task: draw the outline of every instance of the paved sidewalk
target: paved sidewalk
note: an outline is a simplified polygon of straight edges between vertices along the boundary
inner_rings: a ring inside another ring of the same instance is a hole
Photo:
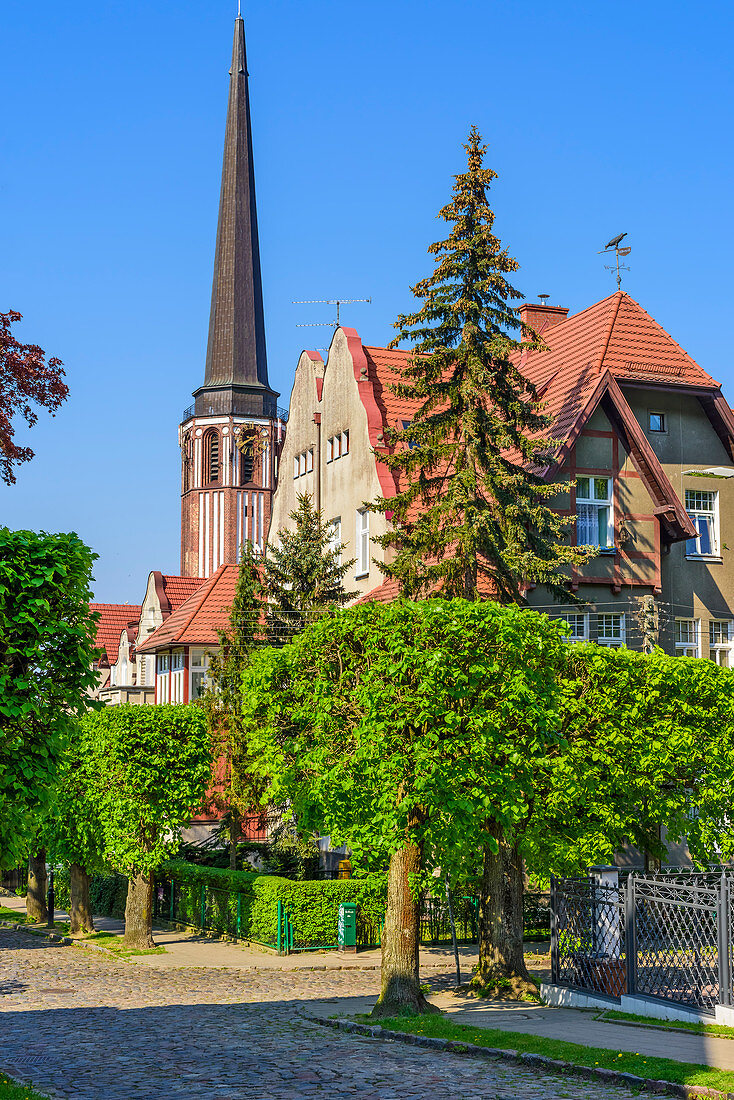
[[[299,953],[287,956],[281,956],[251,947],[215,939],[199,933],[169,930],[156,926],[154,936],[156,943],[166,948],[166,954],[130,957],[132,963],[158,970],[185,967],[231,968],[235,969],[292,970],[308,969],[321,970],[361,969],[380,969],[381,954],[379,949],[360,951],[356,954],[333,951]],[[428,976],[454,973],[454,957],[451,948],[421,948],[421,972]],[[95,930],[123,933],[124,922],[115,918],[94,916]],[[478,959],[476,948],[463,946],[460,950],[462,970],[466,975]],[[26,910],[24,898],[4,898],[0,899],[2,905],[24,914]],[[55,909],[55,920],[65,920],[69,917],[65,910]]]
[[[438,992],[429,999],[456,1023],[485,1028],[518,1032],[571,1042],[586,1046],[628,1052],[715,1067],[734,1071],[734,1040],[705,1036],[679,1030],[662,1031],[628,1024],[605,1022],[594,1018],[598,1010],[583,1010],[551,1007],[520,1002],[486,1001],[450,992]],[[338,1008],[327,1004],[310,1004],[308,1010],[309,1014],[325,1017],[337,1015],[349,1017],[370,1011],[377,998],[356,997],[340,1001]]]

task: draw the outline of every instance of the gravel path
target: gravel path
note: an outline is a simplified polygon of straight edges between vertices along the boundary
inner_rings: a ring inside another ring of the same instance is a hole
[[[51,945],[21,933],[0,930],[0,1069],[56,1096],[77,1100],[158,1100],[170,1098],[229,1100],[307,1100],[330,1097],[348,1100],[432,1100],[438,1096],[463,1100],[629,1100],[630,1090],[541,1074],[529,1069],[472,1060],[375,1039],[347,1035],[308,1021],[299,1014],[313,1001],[333,1000],[335,1012],[342,997],[375,995],[379,976],[372,972],[346,971],[288,973],[199,968],[156,971],[86,949]]]

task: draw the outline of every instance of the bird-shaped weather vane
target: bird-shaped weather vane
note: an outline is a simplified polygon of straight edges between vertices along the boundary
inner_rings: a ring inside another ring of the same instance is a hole
[[[604,254],[614,250],[616,263],[612,265],[605,265],[606,269],[614,272],[616,269],[617,289],[621,290],[621,270],[630,271],[629,266],[620,263],[620,257],[625,257],[629,255],[631,251],[631,247],[620,247],[621,242],[628,233],[621,233],[609,241],[603,250],[601,250],[596,254]]]

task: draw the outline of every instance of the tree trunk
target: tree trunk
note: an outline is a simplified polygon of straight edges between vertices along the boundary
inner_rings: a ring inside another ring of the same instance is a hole
[[[70,869],[70,934],[74,935],[86,932],[94,932],[94,927],[89,896],[89,876],[83,866],[71,862]]]
[[[129,881],[125,912],[125,933],[123,939],[125,946],[138,949],[153,948],[155,944],[152,934],[153,874],[136,874],[130,876]]]
[[[45,848],[40,848],[36,854],[32,854],[29,858],[29,870],[26,902],[27,914],[36,923],[46,924],[48,920],[47,893],[46,854]]]
[[[230,823],[229,825],[230,839],[229,847],[230,851],[230,871],[237,871],[237,854],[240,826],[240,818],[238,813],[234,808],[230,808]]]
[[[376,1017],[427,1013],[440,1011],[427,1001],[420,989],[419,964],[420,901],[411,890],[410,876],[420,873],[422,860],[420,847],[412,843],[407,843],[392,855],[389,866],[387,907],[382,939],[382,985],[380,997],[371,1014]]]
[[[472,984],[481,989],[496,986],[505,990],[511,982],[513,992],[522,993],[530,987],[529,977],[524,961],[522,907],[522,863],[518,852],[507,843],[502,826],[493,821],[489,824],[488,833],[497,842],[498,850],[494,853],[488,843],[484,848],[478,920],[479,926],[479,965]]]

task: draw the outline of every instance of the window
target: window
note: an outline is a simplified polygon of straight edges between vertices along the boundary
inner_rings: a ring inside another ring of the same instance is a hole
[[[342,546],[341,523],[341,517],[336,517],[330,521],[328,526],[329,534],[328,549],[336,555],[336,561],[340,566],[342,563]]]
[[[156,692],[156,702],[161,704],[170,702],[170,675],[169,677],[171,659],[169,653],[162,653],[157,655],[156,662],[157,675]]]
[[[605,646],[618,648],[624,645],[626,637],[625,618],[624,613],[606,613],[597,615],[597,643]]]
[[[293,476],[296,480],[299,476],[299,460],[298,456],[294,456],[294,471]]]
[[[563,621],[568,625],[567,636],[570,641],[580,641],[587,640],[589,636],[589,628],[588,615],[582,613],[564,614]]]
[[[699,621],[694,619],[675,619],[675,648],[677,656],[700,657],[699,631]]]
[[[314,464],[314,451],[312,447],[306,454],[306,472],[312,472]]]
[[[612,479],[604,477],[581,477],[577,478],[576,492],[577,536],[577,545],[598,547],[602,549],[613,549],[613,539]]]
[[[252,438],[241,441],[239,450],[240,474],[240,485],[252,483],[254,471],[254,444]]]
[[[349,432],[348,430],[328,438],[326,446],[327,459],[327,463],[335,460],[349,453]]]
[[[341,432],[341,455],[345,455],[349,453],[349,431]]]
[[[209,660],[207,651],[199,649],[193,649],[191,652],[190,664],[191,668],[190,677],[190,701],[196,699],[202,696],[206,686],[206,682]]]
[[[691,556],[714,556],[719,554],[718,531],[718,496],[717,492],[685,489],[685,507],[698,533],[696,538],[688,540],[686,544],[686,555]]]
[[[666,431],[665,418],[665,414],[656,412],[649,412],[649,432],[659,432],[661,433]]]
[[[709,642],[710,658],[723,667],[731,667],[732,620],[711,620],[709,624]]]
[[[356,514],[356,547],[357,555],[356,572],[355,577],[361,577],[369,574],[370,557],[369,548],[370,543],[369,528],[369,510],[365,509],[359,509]]]
[[[326,453],[326,460],[329,464],[333,459],[334,456],[333,451],[334,451],[333,444],[333,437],[331,437],[327,440]]]
[[[204,435],[204,447],[206,479],[206,483],[215,483],[219,481],[220,472],[219,469],[219,436],[218,431],[211,429]]]

